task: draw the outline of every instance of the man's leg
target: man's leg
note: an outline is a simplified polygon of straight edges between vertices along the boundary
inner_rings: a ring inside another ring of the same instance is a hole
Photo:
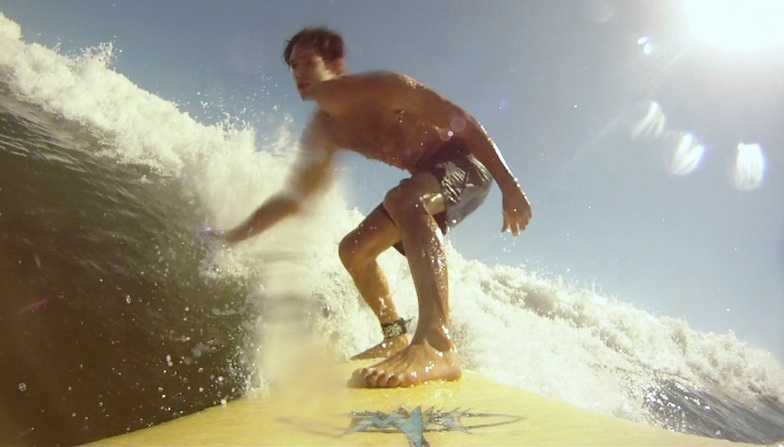
[[[377,256],[400,240],[397,229],[386,214],[380,209],[376,209],[367,216],[360,225],[343,239],[339,246],[340,259],[350,274],[360,294],[375,314],[382,326],[396,321],[400,318],[391,299],[387,282],[376,260]],[[387,357],[405,348],[408,344],[407,335],[403,334],[396,337],[386,338],[379,344],[351,358],[359,359]]]
[[[394,221],[406,252],[418,298],[419,308],[419,318],[417,330],[409,347],[373,366],[356,370],[351,380],[355,385],[371,387],[391,387],[408,386],[432,380],[453,380],[461,377],[460,361],[451,339],[448,314],[448,276],[441,232],[432,216],[445,210],[444,200],[438,180],[431,174],[424,172],[416,174],[390,191],[385,198],[384,206]]]

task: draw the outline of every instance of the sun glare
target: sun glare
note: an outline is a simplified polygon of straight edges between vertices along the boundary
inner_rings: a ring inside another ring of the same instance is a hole
[[[679,133],[679,140],[677,145],[671,153],[668,164],[668,168],[669,172],[675,175],[686,175],[692,173],[700,164],[705,153],[705,148],[691,133]]]
[[[733,50],[756,50],[784,44],[784,1],[780,0],[689,0],[685,5],[687,17],[693,34],[705,42]]]
[[[736,188],[740,190],[751,190],[759,188],[763,181],[766,165],[765,158],[761,147],[758,143],[746,144],[742,143],[737,146],[736,158],[733,173],[733,181]]]

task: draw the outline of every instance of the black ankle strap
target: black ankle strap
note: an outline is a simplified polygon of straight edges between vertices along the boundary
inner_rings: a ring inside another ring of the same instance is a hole
[[[399,336],[407,333],[407,323],[408,321],[402,318],[390,323],[385,323],[381,325],[383,334],[385,339],[395,338]]]

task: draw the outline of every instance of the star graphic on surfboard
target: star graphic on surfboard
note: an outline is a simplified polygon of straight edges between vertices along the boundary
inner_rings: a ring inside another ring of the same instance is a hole
[[[407,438],[411,446],[418,447],[430,446],[424,436],[425,432],[456,431],[470,433],[469,429],[483,428],[507,424],[519,421],[520,417],[512,415],[473,413],[468,410],[456,409],[449,411],[444,411],[432,408],[423,411],[421,407],[416,407],[412,412],[402,407],[390,413],[374,411],[351,412],[351,426],[345,431],[344,435],[358,432],[403,433]],[[464,425],[463,418],[492,418],[497,420],[488,423]]]

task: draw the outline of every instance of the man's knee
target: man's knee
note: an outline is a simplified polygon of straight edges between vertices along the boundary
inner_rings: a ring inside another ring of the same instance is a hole
[[[351,233],[342,239],[338,247],[339,257],[344,267],[350,270],[358,263],[359,255],[359,245],[355,237]]]
[[[414,179],[408,179],[403,181],[397,186],[389,191],[386,195],[383,201],[383,206],[396,223],[401,216],[413,213],[429,213],[424,205],[423,194],[420,186]]]
[[[344,267],[350,271],[368,264],[376,258],[379,253],[375,252],[375,241],[366,234],[360,235],[357,231],[353,231],[343,238],[338,246],[338,251],[339,257]]]

